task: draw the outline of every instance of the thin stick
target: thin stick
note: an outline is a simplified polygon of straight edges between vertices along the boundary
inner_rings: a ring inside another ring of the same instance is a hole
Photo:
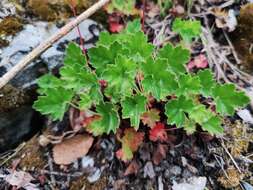
[[[58,31],[58,32],[42,43],[31,52],[8,72],[0,78],[0,89],[5,85],[13,78],[22,70],[32,61],[41,54],[45,51],[61,38],[71,31],[74,28],[84,20],[86,19],[109,2],[111,0],[100,0],[100,1],[96,3],[88,9],[85,11],[75,19],[67,24]]]
[[[242,172],[238,165],[228,150],[225,145],[222,139],[222,143],[221,143],[223,148],[224,148],[225,151],[228,155],[232,161],[234,165],[237,169],[239,172],[239,173],[243,173]]]

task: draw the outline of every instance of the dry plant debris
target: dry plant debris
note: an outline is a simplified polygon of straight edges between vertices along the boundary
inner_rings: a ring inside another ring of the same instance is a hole
[[[226,169],[227,176],[222,175],[222,176],[218,178],[218,180],[221,184],[221,185],[227,189],[234,188],[238,186],[239,186],[240,182],[240,180],[242,180],[244,176],[244,175],[239,173],[238,170],[233,167]]]
[[[226,138],[229,138],[226,140],[226,144],[229,149],[230,149],[231,155],[235,157],[239,157],[244,154],[248,151],[249,144],[253,142],[253,138],[252,129],[250,129],[247,125],[240,122],[241,121],[237,121],[234,123],[230,123],[232,122],[227,121],[226,134]]]
[[[54,161],[56,164],[63,165],[67,165],[71,163],[77,159],[86,155],[88,152],[94,140],[92,136],[86,135],[77,135],[60,143],[54,146],[53,151],[53,155]]]

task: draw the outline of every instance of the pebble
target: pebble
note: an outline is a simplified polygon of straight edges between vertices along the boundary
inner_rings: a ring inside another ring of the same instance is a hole
[[[177,176],[181,174],[182,173],[182,169],[178,166],[172,166],[174,167],[170,168],[170,173],[173,175]]]
[[[82,168],[84,168],[84,169],[89,167],[93,167],[94,165],[94,159],[92,157],[88,156],[84,156],[82,159],[81,164],[82,164]]]
[[[174,181],[173,182],[172,190],[204,190],[207,182],[207,178],[205,177],[192,177],[185,180],[188,182],[178,183]]]
[[[101,176],[101,170],[98,168],[96,168],[96,169],[92,174],[87,177],[87,178],[89,182],[89,183],[93,183],[99,180]]]
[[[154,178],[155,177],[155,173],[153,165],[151,161],[149,161],[149,163],[148,161],[144,167],[144,177],[145,179],[148,175],[149,178]]]

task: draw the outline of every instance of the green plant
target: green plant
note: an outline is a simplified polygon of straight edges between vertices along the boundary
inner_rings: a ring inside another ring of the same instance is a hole
[[[172,0],[157,0],[157,3],[160,9],[161,14],[163,17],[166,16],[166,11],[171,8],[173,4]]]
[[[190,43],[193,37],[198,37],[201,31],[201,26],[200,21],[183,20],[178,18],[177,17],[173,23],[172,28],[172,29],[174,32],[179,33],[182,38],[186,43]]]
[[[108,6],[107,7],[107,11],[110,13],[114,13],[112,12],[118,11],[126,15],[133,15],[137,13],[136,9],[135,8],[136,0],[112,0]]]
[[[236,108],[244,106],[249,102],[249,98],[242,92],[236,90],[233,84],[218,84],[213,78],[212,72],[208,69],[200,71],[196,74],[187,72],[186,65],[190,58],[190,52],[182,47],[168,44],[160,49],[156,50],[152,44],[148,43],[147,38],[141,29],[138,19],[133,22],[129,23],[125,30],[119,34],[110,34],[106,32],[101,33],[97,46],[88,51],[89,59],[89,64],[87,63],[81,50],[76,44],[72,43],[68,46],[64,62],[64,66],[60,69],[60,79],[50,74],[45,75],[38,80],[39,90],[39,95],[38,99],[34,104],[34,108],[44,114],[49,114],[53,120],[61,120],[69,106],[73,106],[81,110],[92,109],[97,116],[86,128],[95,135],[108,134],[111,132],[115,133],[120,126],[120,119],[129,119],[131,126],[137,131],[140,125],[141,121],[145,124],[152,128],[160,119],[158,110],[154,109],[154,100],[165,105],[165,114],[167,117],[167,124],[182,127],[190,134],[196,130],[196,126],[201,126],[203,130],[207,131],[211,134],[222,134],[223,130],[221,123],[222,117],[228,115],[233,115]],[[213,100],[212,104],[203,104],[202,97],[208,98]],[[129,156],[123,155],[120,157],[129,158]]]

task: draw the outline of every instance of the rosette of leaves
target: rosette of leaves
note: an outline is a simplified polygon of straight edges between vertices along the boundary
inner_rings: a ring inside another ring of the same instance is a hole
[[[60,69],[60,77],[58,78],[50,74],[44,76],[38,80],[39,90],[39,95],[38,99],[34,104],[34,108],[43,114],[47,114],[51,116],[53,120],[61,120],[69,106],[75,106],[81,110],[92,109],[99,117],[88,126],[89,131],[96,135],[115,133],[120,126],[120,118],[125,119],[129,119],[131,126],[137,131],[139,127],[141,119],[145,115],[149,115],[147,109],[150,97],[151,96],[158,102],[165,102],[165,114],[167,117],[167,124],[185,128],[188,133],[192,133],[196,130],[196,126],[201,126],[203,130],[208,131],[211,135],[222,134],[223,130],[221,123],[223,116],[233,115],[237,108],[245,106],[250,100],[243,92],[236,90],[235,86],[231,84],[219,84],[214,80],[212,72],[208,69],[200,71],[196,74],[187,72],[186,65],[189,61],[190,57],[190,51],[181,46],[176,46],[168,44],[157,50],[152,44],[148,42],[146,35],[142,32],[139,20],[135,20],[129,24],[123,32],[119,34],[110,34],[106,32],[101,33],[97,46],[88,50],[89,61],[88,65],[81,50],[76,44],[72,43],[68,46],[64,62],[64,66]],[[204,105],[199,100],[202,96],[213,100],[213,106]],[[106,81],[106,86],[102,91],[99,81]],[[185,31],[192,37],[197,35],[197,30],[193,32]]]

